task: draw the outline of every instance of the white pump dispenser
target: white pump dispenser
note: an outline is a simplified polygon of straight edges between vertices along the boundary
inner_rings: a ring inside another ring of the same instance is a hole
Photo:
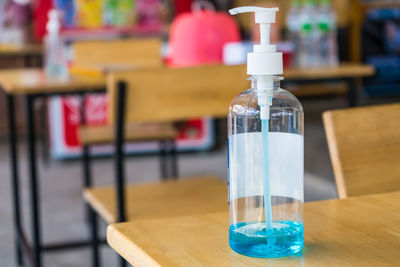
[[[60,22],[60,14],[57,10],[53,9],[49,11],[48,15],[49,19],[46,25],[47,34],[51,35],[56,34],[58,35],[61,27]]]
[[[256,81],[257,87],[258,103],[259,101],[261,119],[269,119],[269,106],[272,104],[271,101],[273,82],[273,75],[279,75],[283,73],[282,53],[278,52],[277,51],[276,45],[270,44],[270,24],[276,22],[276,12],[280,9],[276,8],[266,8],[250,6],[245,6],[228,10],[232,16],[240,13],[255,12],[255,23],[260,23],[260,44],[255,44],[252,52],[247,54],[247,74],[253,75]]]

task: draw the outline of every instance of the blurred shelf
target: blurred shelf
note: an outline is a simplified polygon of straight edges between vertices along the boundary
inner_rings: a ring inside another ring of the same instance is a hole
[[[157,25],[150,25],[146,26],[123,27],[119,28],[115,27],[111,27],[93,28],[94,29],[86,28],[68,28],[62,29],[61,35],[66,41],[81,40],[106,39],[110,39],[125,36],[160,36],[164,31],[164,27]]]
[[[43,46],[40,44],[28,44],[26,45],[19,46],[9,45],[0,45],[0,56],[6,56],[25,55],[42,55],[43,53]]]

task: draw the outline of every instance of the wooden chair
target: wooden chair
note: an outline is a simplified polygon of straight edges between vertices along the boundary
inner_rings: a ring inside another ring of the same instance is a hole
[[[75,70],[92,73],[93,72],[99,75],[106,75],[110,72],[123,69],[132,69],[144,67],[162,67],[163,61],[161,54],[161,49],[162,41],[158,38],[132,38],[128,39],[83,41],[73,43],[74,59],[73,65]],[[168,176],[165,155],[165,151],[168,147],[173,157],[172,167],[169,175],[176,176],[177,169],[175,165],[174,156],[174,141],[177,137],[178,133],[171,123],[166,123],[160,124],[145,125],[140,124],[130,125],[125,127],[127,141],[134,142],[155,141],[159,142],[161,149],[161,176],[164,178]],[[113,125],[97,126],[87,126],[83,123],[78,130],[78,134],[80,141],[83,146],[84,182],[85,186],[91,186],[90,168],[89,147],[95,145],[112,143],[114,139]]]
[[[227,186],[225,182],[213,175],[154,183],[149,183],[125,186],[124,162],[123,157],[123,146],[125,139],[123,125],[136,123],[159,122],[168,122],[184,120],[206,116],[223,117],[227,115],[229,104],[239,92],[250,86],[245,74],[245,66],[233,66],[213,65],[185,68],[172,68],[144,69],[109,74],[107,87],[110,98],[110,117],[115,119],[111,121],[115,126],[115,186],[96,188],[87,188],[84,193],[85,199],[95,212],[109,224],[129,220],[140,220],[152,218],[179,216],[222,211],[227,210]],[[92,229],[93,245],[97,243],[96,224]],[[93,248],[93,256],[97,255],[96,245]]]
[[[331,158],[339,197],[344,198],[354,196],[394,191],[400,190],[400,104],[393,104],[389,105],[375,106],[344,109],[324,112],[323,119]]]
[[[128,39],[83,41],[73,43],[74,59],[73,65],[77,68],[86,68],[100,71],[101,75],[106,75],[108,72],[123,69],[131,69],[145,67],[162,67],[163,61],[161,54],[161,47],[162,43],[159,38],[132,38]],[[158,140],[164,140],[175,139],[177,135],[176,130],[169,124],[159,126],[154,124],[152,127],[136,125],[125,128],[127,132],[126,136],[129,141]],[[102,126],[86,126],[82,125],[78,132],[82,145],[94,145],[102,143],[111,143],[113,139],[112,125]]]
[[[98,69],[126,68],[145,67],[161,67],[163,63],[161,52],[162,41],[158,38],[128,38],[130,39],[105,40],[85,41],[81,41],[73,43],[72,48],[74,52],[74,59],[73,66]]]

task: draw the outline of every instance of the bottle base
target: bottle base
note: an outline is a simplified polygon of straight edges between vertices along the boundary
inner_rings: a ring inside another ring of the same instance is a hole
[[[274,221],[272,229],[266,230],[266,223],[240,223],[230,226],[229,235],[229,239],[230,247],[235,251],[240,254],[252,257],[267,258],[273,258],[290,256],[299,252],[302,250],[304,242],[304,233],[303,226],[301,223],[290,221]]]

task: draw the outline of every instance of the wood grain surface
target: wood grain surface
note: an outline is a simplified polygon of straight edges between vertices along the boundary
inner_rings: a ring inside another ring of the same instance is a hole
[[[225,117],[230,103],[236,95],[250,87],[245,65],[234,66],[216,65],[179,68],[147,68],[130,71],[114,72],[109,75],[107,80],[110,99],[109,117],[112,121],[115,116],[116,84],[120,81],[125,81],[129,87],[126,98],[127,103],[126,118],[128,123],[143,122],[176,121],[206,116],[219,117]],[[367,65],[342,65],[334,68],[292,69],[286,70],[284,76],[286,80],[296,80],[327,79],[368,76],[374,74],[374,68]],[[149,107],[158,107],[152,109],[152,113],[148,111]]]
[[[180,217],[115,224],[108,226],[107,236],[108,244],[134,266],[286,266],[399,266],[400,260],[400,192],[396,192],[335,200],[306,203],[304,216],[305,238],[305,247],[300,255],[275,259],[264,259],[252,258],[240,255],[231,250],[228,243],[228,229],[229,223],[228,212],[224,212]]]
[[[69,92],[85,90],[89,91],[94,90],[100,90],[106,88],[106,78],[100,75],[77,75],[71,74],[69,78],[64,81],[51,80],[45,77],[43,69],[11,69],[9,70],[0,70],[0,87],[9,94],[34,94],[41,93],[46,94],[50,93]],[[299,69],[287,69],[284,74],[285,80],[303,80],[322,79],[345,78],[372,76],[376,72],[372,66],[359,64],[343,64],[335,68]],[[232,87],[230,94],[237,93],[236,88],[243,90],[251,86],[247,83],[246,67],[242,65],[233,67],[231,66],[203,66],[204,70],[218,68],[222,69],[207,79],[211,79],[216,76],[221,82],[225,79],[236,81],[237,85]],[[180,77],[177,89],[183,88],[186,83],[193,83],[193,80],[186,81]],[[155,75],[159,71],[163,72],[166,68],[159,67],[153,70]],[[150,80],[156,80],[160,81],[162,77],[150,76]],[[200,75],[204,75],[208,73],[201,70]],[[142,85],[141,78],[137,86]],[[192,68],[182,68],[184,73],[186,69]],[[239,77],[231,76],[229,75],[240,75]],[[205,79],[207,75],[200,78]],[[232,72],[236,67],[237,71]],[[176,79],[171,76],[171,80]],[[147,68],[148,71],[153,68]]]
[[[100,90],[105,89],[106,82],[104,77],[93,77],[89,76],[71,75],[66,81],[53,80],[46,78],[44,71],[41,69],[16,69],[12,70],[0,70],[0,87],[9,94],[33,94],[44,93],[42,94],[65,92],[71,92],[85,90],[89,91],[94,90]]]
[[[164,123],[162,124],[145,124],[127,125],[125,128],[125,139],[127,142],[140,141],[168,140],[175,140],[178,136],[178,132],[171,123]],[[82,144],[90,145],[99,144],[110,143],[114,141],[115,126],[110,125],[104,126],[81,126],[78,131],[79,139]]]
[[[388,105],[372,106],[328,111],[323,114],[323,117],[327,139],[339,197],[344,198],[349,196],[398,191],[400,188],[400,104],[392,104]]]
[[[155,218],[161,218],[196,214],[222,211],[228,209],[227,197],[228,195],[226,182],[219,178],[214,176],[202,176],[188,178],[183,177],[178,180],[173,181],[149,183],[130,185],[126,186],[126,203],[127,207],[126,212],[128,220],[139,220]],[[117,221],[115,187],[97,187],[85,190],[84,195],[86,200],[107,223],[113,223]]]

